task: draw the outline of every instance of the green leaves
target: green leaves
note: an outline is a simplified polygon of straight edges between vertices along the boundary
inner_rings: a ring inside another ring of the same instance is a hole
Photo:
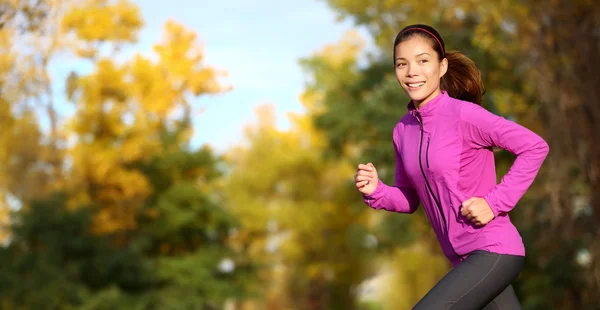
[[[274,111],[266,106],[257,111],[259,121],[247,129],[246,144],[229,150],[222,159],[206,147],[191,149],[193,98],[230,89],[218,83],[219,71],[207,65],[197,34],[176,21],[167,21],[162,39],[153,48],[155,58],[137,54],[120,63],[115,57],[123,46],[135,43],[144,23],[137,5],[122,0],[10,1],[0,4],[0,123],[0,217],[4,247],[0,249],[0,307],[10,309],[221,309],[229,301],[238,308],[313,309],[360,309],[358,285],[373,279],[388,289],[378,290],[378,300],[389,309],[410,308],[449,268],[422,209],[410,216],[372,210],[363,204],[352,179],[358,163],[373,162],[385,183],[392,184],[395,166],[391,131],[405,112],[408,100],[395,79],[391,58],[393,36],[407,23],[429,23],[441,31],[448,50],[461,50],[480,66],[487,90],[483,106],[540,132],[544,132],[553,146],[547,167],[511,217],[521,230],[529,251],[525,269],[516,286],[526,309],[590,307],[597,293],[597,242],[592,234],[598,222],[591,216],[600,196],[594,194],[598,138],[597,77],[597,40],[592,36],[600,21],[594,1],[482,1],[328,0],[337,14],[369,29],[376,51],[364,58],[366,40],[353,31],[299,62],[308,80],[301,98],[308,115],[291,115],[292,127],[289,131],[276,130]],[[55,112],[48,65],[57,53],[66,49],[91,64],[91,72],[73,72],[66,81],[67,98],[75,104],[75,116],[65,119]],[[515,157],[500,151],[496,157],[499,181]],[[575,258],[587,249],[592,263],[582,264]],[[12,47],[20,36],[26,37],[23,50]],[[47,118],[50,130],[41,125]]]
[[[228,246],[229,235],[237,222],[224,207],[223,202],[210,197],[208,190],[203,190],[194,182],[202,177],[211,180],[215,178],[217,160],[205,150],[195,151],[179,151],[163,160],[157,159],[142,171],[153,172],[152,180],[162,180],[140,215],[139,226],[135,231],[98,235],[92,230],[94,217],[100,209],[97,205],[83,206],[73,210],[67,208],[68,195],[62,194],[31,203],[27,211],[17,213],[20,225],[14,225],[13,238],[9,247],[0,251],[0,261],[4,267],[0,272],[0,301],[12,305],[36,308],[48,305],[58,308],[75,307],[94,309],[110,306],[119,309],[168,309],[195,308],[208,309],[219,308],[227,298],[244,296],[252,278],[252,266],[244,257],[243,253]],[[163,169],[166,162],[170,163],[169,169]]]
[[[32,44],[31,53],[47,61],[36,62],[34,70],[21,69],[16,65],[22,57],[10,49],[15,32],[13,28],[0,29],[0,49],[10,51],[0,58],[0,65],[8,72],[45,72],[54,49],[71,48],[79,57],[91,62],[91,73],[73,72],[66,81],[67,98],[75,104],[75,114],[67,120],[54,115],[51,133],[41,132],[38,118],[26,108],[19,116],[12,110],[23,97],[46,94],[41,86],[52,88],[51,80],[32,84],[24,74],[20,91],[4,92],[0,101],[0,115],[6,128],[0,136],[0,159],[9,164],[0,165],[0,202],[4,212],[15,206],[21,209],[15,213],[2,212],[2,221],[11,229],[1,232],[10,245],[0,250],[0,306],[9,308],[54,309],[221,309],[227,298],[243,298],[253,280],[253,264],[246,259],[244,250],[230,247],[230,235],[238,225],[221,196],[222,162],[207,146],[194,151],[190,146],[192,108],[189,103],[190,98],[225,90],[215,80],[220,73],[205,64],[203,51],[195,33],[177,22],[166,23],[163,41],[155,46],[156,60],[138,55],[122,63],[114,57],[122,45],[134,43],[143,24],[138,7],[129,1],[82,0],[70,2],[67,10],[62,2],[54,2],[52,18],[44,20],[55,36],[50,49]],[[49,39],[38,32],[31,34],[33,43]],[[60,145],[62,136],[72,138],[72,143]],[[56,176],[48,173],[50,164],[56,165]],[[65,181],[51,186],[52,180],[49,176]],[[51,141],[47,151],[45,141]]]

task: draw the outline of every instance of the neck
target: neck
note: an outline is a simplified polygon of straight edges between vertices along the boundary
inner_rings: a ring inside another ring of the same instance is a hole
[[[414,106],[415,104],[416,109],[421,109],[422,107],[440,94],[441,94],[441,91],[438,87],[434,92],[424,99],[420,101],[414,101]]]

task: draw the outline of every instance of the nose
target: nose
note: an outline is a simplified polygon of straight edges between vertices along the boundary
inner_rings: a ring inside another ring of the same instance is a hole
[[[416,66],[413,66],[409,64],[408,63],[406,73],[406,77],[411,77],[418,76],[418,72],[417,71]]]

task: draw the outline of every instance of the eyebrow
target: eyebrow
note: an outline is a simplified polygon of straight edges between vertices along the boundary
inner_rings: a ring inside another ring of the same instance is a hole
[[[425,52],[423,53],[418,54],[414,57],[418,57],[423,55],[427,55],[432,56],[429,53]],[[394,60],[405,60],[405,58],[399,57]]]

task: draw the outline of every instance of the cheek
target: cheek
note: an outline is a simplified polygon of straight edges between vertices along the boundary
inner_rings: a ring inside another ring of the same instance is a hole
[[[425,73],[429,79],[438,78],[439,80],[439,75],[440,73],[439,68],[437,68],[434,66],[428,66],[425,71]]]
[[[440,80],[440,72],[438,68],[436,68],[430,67],[432,68],[428,68],[427,73],[426,71],[427,78],[431,84],[435,85],[439,84]]]
[[[401,70],[399,69],[395,69],[395,75],[398,82],[399,83],[402,85],[402,82],[401,82],[404,76]]]

